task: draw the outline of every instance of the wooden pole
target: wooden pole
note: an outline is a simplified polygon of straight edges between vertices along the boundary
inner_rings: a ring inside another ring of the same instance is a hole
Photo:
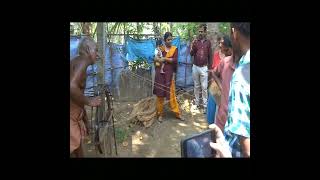
[[[100,55],[100,59],[101,60],[97,61],[98,69],[98,75],[97,73],[98,79],[98,88],[100,84],[100,86],[104,86],[105,82],[105,72],[104,74],[105,66],[105,41],[105,24],[100,22],[98,22],[97,25],[97,39],[98,51]],[[100,97],[104,99],[103,100],[101,106],[104,107],[105,107],[104,98],[106,97],[102,96]],[[102,114],[106,113],[104,112],[105,108],[101,108],[102,110]]]
[[[151,65],[151,77],[152,81],[151,88],[151,97],[153,94],[154,87],[155,75],[155,67],[153,62]],[[153,26],[153,28],[155,36],[155,37],[159,36],[160,33],[159,32],[158,27],[154,21]]]
[[[98,83],[103,84],[104,84],[104,72],[105,52],[105,28],[104,23],[97,23],[97,38],[98,50],[101,57],[100,61],[98,61]]]

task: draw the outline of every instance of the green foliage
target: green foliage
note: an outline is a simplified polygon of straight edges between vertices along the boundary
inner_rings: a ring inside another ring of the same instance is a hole
[[[137,70],[138,69],[144,69],[148,70],[151,67],[150,64],[148,64],[147,60],[145,58],[141,57],[137,58],[139,59],[133,61],[129,61],[129,69],[133,71]]]
[[[198,27],[198,23],[174,23],[173,25],[172,32],[174,36],[180,36],[181,39],[187,41],[192,39],[193,35],[196,35],[197,33]]]
[[[169,23],[161,23],[161,24],[160,28],[161,26],[160,32],[161,37],[162,36],[167,32],[169,31],[170,27]]]
[[[116,128],[115,130],[116,140],[120,143],[122,143],[126,138],[127,140],[128,135],[128,131],[126,129],[120,128]]]
[[[224,35],[230,35],[230,23],[223,22],[218,24],[220,25],[217,27],[219,27],[219,31]]]
[[[161,23],[153,22],[155,23],[149,22],[113,22],[108,22],[108,29],[106,30],[108,34],[124,34],[122,33],[131,34],[139,34],[143,33],[147,29],[153,29],[152,25],[158,26],[161,36],[163,36],[165,32],[169,31],[173,32],[173,36],[180,36],[181,39],[187,41],[191,40],[193,36],[197,34],[198,26],[199,23],[192,22],[186,23],[172,23],[172,29],[170,30],[170,23],[161,22]],[[230,33],[230,23],[226,22],[220,22],[218,26],[220,33],[227,35],[231,34]],[[82,27],[81,23],[78,22],[74,23],[69,23],[72,24],[73,34],[76,35],[80,35],[82,31]],[[112,35],[108,37],[108,41],[119,43],[123,43],[124,41],[123,36]],[[94,37],[96,40],[96,29],[97,23],[92,23],[92,28],[91,30]],[[139,35],[136,35],[132,38],[140,39],[143,37]]]
[[[80,22],[71,22],[70,25],[70,35],[81,36],[82,34],[83,28],[83,24]],[[97,32],[96,26],[97,28],[97,23],[91,23],[90,29],[90,33],[92,37],[96,40],[97,40],[97,35],[96,30]],[[71,29],[73,30],[71,34]]]
[[[151,23],[146,23],[142,22],[136,23],[116,22],[117,23],[108,23],[108,27],[107,32],[109,34],[124,34],[122,33],[129,34],[136,34],[138,35],[134,35],[133,38],[139,39],[143,36],[139,36],[139,34],[142,34],[144,29],[151,29],[147,26],[151,25]],[[124,40],[124,36],[110,35],[108,38],[109,41],[117,43],[122,44]]]
[[[73,35],[80,36],[82,32],[82,27],[81,23],[75,22],[71,22],[70,25],[70,29],[72,26],[73,32],[74,33],[70,35]]]

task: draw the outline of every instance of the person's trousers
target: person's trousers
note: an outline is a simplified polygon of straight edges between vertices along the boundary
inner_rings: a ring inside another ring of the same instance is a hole
[[[217,108],[213,95],[212,95],[209,93],[207,108],[207,121],[209,125],[214,123],[215,121],[216,112],[217,112],[216,110]]]
[[[207,106],[208,93],[207,89],[208,85],[208,74],[207,70],[208,70],[207,66],[200,67],[195,65],[193,65],[192,69],[192,73],[194,84],[194,89],[195,101],[196,105],[201,105],[199,104],[200,100],[199,95],[200,94],[200,90],[202,90],[202,95],[203,105],[205,109]]]
[[[175,81],[173,80],[171,81],[170,90],[170,97],[169,104],[170,102],[171,111],[175,113],[176,117],[180,117],[181,113],[180,115],[179,105],[176,98],[175,89]],[[164,101],[165,97],[157,97],[156,103],[157,109],[157,116],[163,116],[163,111]]]

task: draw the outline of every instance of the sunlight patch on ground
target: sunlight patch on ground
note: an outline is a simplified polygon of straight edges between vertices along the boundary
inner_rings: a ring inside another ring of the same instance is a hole
[[[194,122],[193,123],[194,125],[198,127],[200,126],[200,123]]]
[[[181,103],[181,108],[188,113],[191,112],[190,107],[191,107],[190,104],[190,100],[186,99]]]
[[[187,127],[189,126],[184,123],[178,123],[179,126]]]
[[[201,113],[199,109],[198,109],[196,105],[192,105],[190,109],[191,114],[193,115],[200,114]]]
[[[144,144],[143,141],[148,139],[149,136],[147,134],[140,132],[142,131],[138,131],[133,135],[132,136],[132,145],[142,145]]]

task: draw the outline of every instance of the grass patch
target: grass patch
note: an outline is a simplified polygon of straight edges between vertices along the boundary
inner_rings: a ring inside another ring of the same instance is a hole
[[[117,128],[115,129],[115,133],[117,141],[117,142],[121,143],[128,137],[129,133],[126,129],[121,128]]]

